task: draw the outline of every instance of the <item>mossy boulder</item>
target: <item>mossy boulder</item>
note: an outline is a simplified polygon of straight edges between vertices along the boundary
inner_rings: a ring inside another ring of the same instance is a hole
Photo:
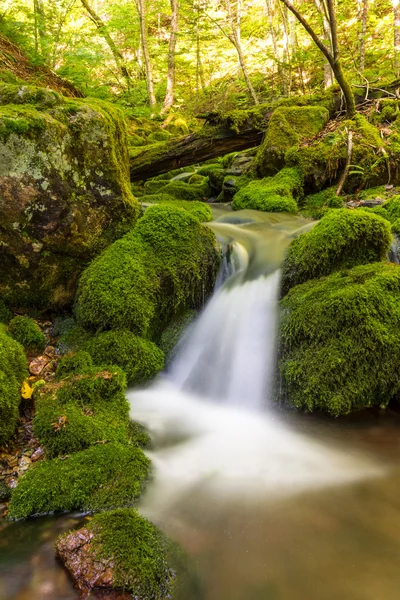
[[[130,229],[137,219],[139,207],[130,190],[126,126],[123,115],[117,108],[99,100],[86,100],[64,98],[47,90],[0,84],[0,158],[0,260],[2,267],[0,274],[0,294],[11,306],[43,308],[64,306],[72,301],[78,277],[85,263],[96,255],[107,245]]]
[[[160,342],[160,347],[163,351],[167,362],[171,362],[175,357],[179,349],[180,343],[185,331],[195,319],[197,314],[195,310],[189,310],[180,315],[163,331]]]
[[[398,397],[400,386],[400,373],[398,367],[400,356],[400,267],[389,263],[375,263],[355,267],[347,272],[341,271],[320,279],[315,279],[295,287],[281,302],[280,349],[281,394],[285,403],[307,411],[321,410],[335,416],[371,406],[385,406],[393,399]]]
[[[128,384],[133,385],[141,384],[153,378],[164,366],[164,353],[154,343],[148,340],[140,338],[127,329],[115,330],[98,334],[90,340],[84,345],[84,349],[88,352],[96,364],[110,364],[117,365],[126,373]]]
[[[12,493],[8,516],[12,519],[24,518],[35,515],[76,510],[92,511],[133,505],[142,492],[145,483],[149,476],[150,462],[141,449],[136,446],[128,446],[116,443],[106,443],[93,446],[85,450],[73,454],[65,459],[57,458],[37,463],[30,467]]]
[[[293,213],[297,212],[297,204],[295,198],[302,196],[302,177],[299,171],[296,169],[285,168],[273,177],[268,177],[264,179],[252,181],[236,193],[233,200],[232,206],[233,210],[250,209],[261,210],[267,212],[289,212]]]
[[[115,510],[95,515],[88,525],[81,529],[62,536],[57,541],[56,546],[57,554],[71,575],[77,588],[86,593],[95,587],[108,590],[123,589],[134,597],[146,600],[170,598],[175,576],[173,569],[169,565],[169,555],[173,545],[161,531],[134,509],[127,508]]]
[[[19,416],[20,390],[22,381],[27,375],[27,365],[22,346],[8,335],[4,327],[0,325],[0,446],[6,444],[12,436],[16,428]]]
[[[354,211],[344,208],[331,211],[323,217],[319,223],[309,232],[301,235],[293,241],[289,247],[282,269],[282,294],[287,293],[289,289],[310,279],[316,278],[327,275],[336,270],[349,268],[356,265],[384,260],[387,256],[392,239],[389,223],[379,216],[360,210]]]
[[[171,181],[162,187],[162,193],[170,195],[179,200],[192,200],[205,201],[212,196],[212,190],[208,182],[208,178],[206,178],[204,182],[199,184],[190,184],[183,181]]]
[[[199,201],[191,200],[192,201],[184,200],[178,200],[167,194],[161,193],[157,193],[152,195],[145,195],[140,199],[142,206],[148,204],[160,204],[177,208],[181,208],[188,212],[200,222],[207,222],[212,220],[212,211],[208,204]]]
[[[9,323],[8,328],[9,334],[25,348],[31,350],[42,350],[45,345],[46,339],[39,326],[36,321],[28,317],[20,316],[15,316]]]
[[[213,289],[219,265],[219,253],[214,233],[183,209],[159,205],[148,208],[134,230],[113,244],[85,270],[79,283],[76,306],[76,317],[82,326],[97,331],[112,329],[128,329],[137,335],[157,340],[162,331],[174,317],[189,308],[199,308]]]
[[[301,207],[301,212],[303,216],[315,219],[321,219],[330,209],[337,208],[344,208],[344,199],[341,197],[336,195],[336,186],[332,186],[314,194],[307,195],[304,200]]]
[[[329,120],[329,113],[326,108],[319,106],[298,106],[286,107],[282,106],[275,109],[269,122],[267,132],[254,160],[252,167],[259,176],[271,175],[280,170],[284,165],[285,161],[284,159],[286,151],[290,148],[296,148],[305,140],[315,137],[323,128]]]

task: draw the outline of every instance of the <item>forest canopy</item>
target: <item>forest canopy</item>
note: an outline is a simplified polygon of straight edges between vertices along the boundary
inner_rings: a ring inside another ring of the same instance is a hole
[[[309,94],[334,83],[331,66],[284,0],[7,0],[1,2],[0,31],[20,47],[34,64],[45,66],[73,83],[83,94],[119,102],[135,117],[184,110],[188,114],[221,109],[243,108],[267,101],[271,97]],[[398,0],[338,0],[336,4],[337,35],[343,69],[352,86],[380,86],[384,82],[393,81],[400,73],[400,9]],[[328,0],[294,0],[293,5],[330,51],[332,43]]]

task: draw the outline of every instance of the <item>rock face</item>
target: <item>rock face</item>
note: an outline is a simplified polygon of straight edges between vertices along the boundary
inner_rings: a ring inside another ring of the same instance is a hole
[[[126,127],[121,113],[112,106],[100,101],[64,98],[52,90],[23,86],[0,84],[0,262],[2,266],[0,274],[0,294],[12,307],[58,307],[71,303],[77,279],[84,265],[108,244],[128,231],[135,223],[138,213],[138,205],[130,190]]]

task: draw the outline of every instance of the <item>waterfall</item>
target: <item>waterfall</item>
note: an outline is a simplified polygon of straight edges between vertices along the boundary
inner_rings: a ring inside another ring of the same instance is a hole
[[[377,474],[377,468],[355,453],[307,437],[288,426],[272,408],[273,403],[271,379],[275,361],[276,329],[278,312],[279,266],[294,231],[301,229],[306,223],[298,217],[261,216],[262,221],[249,221],[247,213],[243,222],[210,224],[219,234],[224,231],[226,244],[233,244],[233,259],[236,269],[217,289],[206,307],[189,329],[177,355],[168,371],[146,389],[131,391],[128,395],[131,405],[131,417],[149,428],[158,449],[150,453],[156,469],[156,477],[145,505],[156,513],[179,501],[189,493],[204,493],[214,500],[222,495],[230,500],[238,494],[275,496],[328,485],[336,485]],[[230,271],[225,263],[225,273],[229,275]],[[236,222],[241,217],[236,213]]]

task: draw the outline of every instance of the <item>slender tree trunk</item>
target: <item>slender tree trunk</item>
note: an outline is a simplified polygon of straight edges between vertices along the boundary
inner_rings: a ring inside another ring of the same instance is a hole
[[[145,0],[136,0],[136,4],[138,12],[140,24],[140,30],[143,58],[145,65],[146,81],[149,103],[151,107],[156,107],[156,100],[153,83],[152,72],[150,57],[148,46],[147,24]]]
[[[324,43],[330,50],[332,53],[332,46],[329,21],[325,5],[324,6],[323,0],[315,0],[315,4],[320,15],[322,20],[324,36]],[[325,89],[333,85],[333,81],[334,79],[332,69],[327,59],[324,63],[324,85]]]
[[[230,0],[225,0],[226,9],[227,9],[229,23],[231,30],[231,34],[229,38],[233,45],[234,45],[238,55],[239,64],[241,69],[248,89],[255,105],[259,104],[258,99],[249,77],[242,49],[240,37],[240,1],[238,0],[238,12],[236,22],[235,21]]]
[[[396,78],[400,76],[400,0],[392,0],[393,5],[394,25],[394,69],[396,74]]]
[[[353,118],[356,111],[354,94],[342,68],[339,52],[336,17],[334,7],[334,0],[327,0],[328,15],[330,26],[332,45],[332,52],[328,49],[309,24],[304,18],[290,2],[289,0],[279,0],[284,3],[302,25],[314,42],[330,63],[336,79],[344,95],[346,106],[346,114],[349,119]]]
[[[111,37],[107,29],[106,25],[100,17],[89,4],[89,0],[80,0],[83,6],[87,12],[89,17],[95,25],[99,33],[106,42],[113,56],[115,62],[121,74],[125,80],[129,88],[131,84],[131,81],[128,70],[126,66],[124,58]]]
[[[174,100],[175,84],[175,54],[178,26],[179,0],[170,0],[172,13],[171,24],[171,30],[169,42],[168,59],[167,90],[161,114],[163,114],[169,110],[173,104]]]
[[[365,68],[365,48],[366,44],[367,22],[368,16],[369,4],[368,0],[358,0],[359,8],[359,42],[360,64],[360,72],[362,73]]]
[[[266,0],[267,18],[268,16],[269,27],[275,58],[277,65],[278,75],[280,79],[284,96],[287,92],[287,85],[283,67],[282,66],[282,61],[279,49],[278,44],[277,36],[273,21],[274,9],[274,0]]]
[[[34,12],[35,34],[35,52],[39,55],[39,45],[40,47],[40,53],[43,58],[46,53],[46,36],[47,38],[46,29],[45,16],[43,4],[42,0],[34,0]]]

